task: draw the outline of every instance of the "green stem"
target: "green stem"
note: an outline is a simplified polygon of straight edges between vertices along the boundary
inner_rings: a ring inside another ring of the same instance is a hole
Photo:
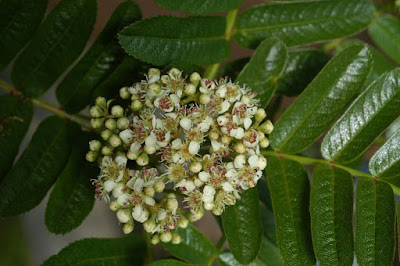
[[[38,107],[48,111],[60,117],[74,122],[80,125],[84,128],[91,130],[93,130],[93,129],[90,124],[89,119],[81,115],[72,115],[67,113],[57,106],[47,102],[38,98],[34,98],[30,99],[33,104]],[[17,89],[16,90],[13,86],[2,79],[0,79],[0,88],[7,92],[13,93],[20,94]]]
[[[213,265],[214,262],[217,258],[219,254],[220,250],[225,242],[226,238],[227,237],[223,234],[219,240],[216,246],[217,251],[216,254],[213,255],[213,257],[211,257],[207,264],[209,266]]]
[[[299,162],[301,164],[305,165],[314,166],[318,164],[328,164],[333,166],[344,170],[348,172],[353,176],[355,177],[368,178],[375,180],[380,180],[386,182],[385,180],[381,179],[379,179],[379,177],[359,171],[343,165],[336,163],[332,161],[328,161],[323,159],[319,159],[306,157],[295,155],[286,154],[274,151],[261,151],[261,153],[265,156],[274,156],[276,157],[288,159]],[[400,189],[388,182],[387,183],[391,186],[393,190],[396,195],[400,195]]]
[[[146,245],[146,249],[147,255],[145,259],[145,265],[148,265],[152,263],[154,259],[154,253],[153,244],[151,242],[151,235],[145,231],[143,229],[143,238],[145,239]]]
[[[234,10],[229,11],[226,17],[226,23],[225,38],[228,42],[231,39],[232,35],[232,30],[235,23],[238,11],[238,9],[234,9]],[[204,77],[209,79],[212,80],[216,78],[221,63],[216,64],[211,65],[206,69]]]

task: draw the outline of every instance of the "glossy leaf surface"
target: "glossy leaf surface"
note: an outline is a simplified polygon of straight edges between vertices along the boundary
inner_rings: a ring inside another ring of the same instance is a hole
[[[76,136],[76,140],[73,144],[71,153],[68,162],[57,180],[49,199],[46,210],[45,221],[48,230],[56,234],[64,234],[78,227],[91,211],[93,207],[95,198],[93,192],[94,188],[90,180],[96,178],[98,171],[98,167],[93,165],[86,161],[85,156],[88,150],[89,136],[85,133],[80,131]]]
[[[275,219],[278,245],[283,260],[286,265],[315,265],[315,261],[311,239],[309,207],[310,191],[310,186],[307,173],[303,166],[294,161],[273,156],[267,156],[268,164],[266,170],[268,183],[270,189]]]
[[[348,162],[353,160],[360,156],[373,142],[400,114],[400,69],[398,68],[382,76],[375,82],[370,85],[355,101],[332,127],[328,132],[323,141],[321,147],[321,151],[324,158],[328,160],[334,160],[338,162]]]
[[[252,188],[244,191],[241,195],[241,199],[237,201],[235,205],[227,207],[222,216],[222,222],[225,234],[229,243],[229,245],[234,256],[237,261],[243,264],[247,264],[253,261],[259,252],[263,236],[263,230],[260,211],[258,193],[256,188]]]
[[[381,49],[398,63],[400,64],[400,49],[399,45],[400,41],[400,20],[392,15],[387,14],[381,16],[370,25],[369,29],[369,33],[371,37],[374,41]]]
[[[12,81],[17,88],[21,90],[24,95],[30,97],[36,97],[46,92],[57,79],[74,61],[79,56],[86,44],[92,31],[96,19],[97,7],[96,0],[71,0],[67,1],[61,1],[46,18],[39,28],[29,44],[16,61],[11,74]]]
[[[177,260],[169,259],[166,259],[162,260],[158,260],[149,265],[151,266],[179,266],[192,265]]]
[[[266,107],[271,98],[274,94],[276,89],[276,81],[282,72],[286,64],[287,54],[286,48],[283,42],[277,39],[269,39],[264,41],[259,45],[248,63],[239,74],[236,80],[243,84],[247,84],[252,90],[258,94],[257,96],[260,100],[260,107]]]
[[[31,102],[9,95],[1,95],[0,98],[0,170],[0,182],[11,167],[18,152],[22,141],[23,140],[30,125],[33,114],[33,106]]]
[[[127,53],[143,61],[157,65],[164,65],[176,61],[183,61],[195,63],[201,65],[206,65],[222,61],[229,57],[231,49],[228,41],[224,40],[225,28],[225,21],[224,17],[213,16],[195,17],[183,17],[159,16],[142,20],[127,27],[120,32],[119,37],[120,43]]]
[[[215,255],[217,251],[215,247],[206,236],[205,236],[193,225],[190,223],[186,229],[178,228],[177,231],[181,237],[181,244],[162,243],[163,247],[172,254],[178,258],[190,263],[201,264],[207,264],[210,258]]]
[[[47,5],[47,0],[4,0],[0,2],[0,58],[0,70],[7,66],[16,55],[28,42],[38,27],[45,13]]]
[[[395,201],[392,189],[389,185],[383,182],[378,182],[368,179],[360,179],[357,184],[356,207],[355,251],[359,265],[392,265],[394,259],[395,243]]]
[[[53,116],[44,120],[39,126],[32,138],[30,143],[14,166],[7,174],[0,185],[0,217],[7,217],[21,214],[33,208],[41,202],[55,181],[67,162],[70,151],[71,143],[71,131],[76,130],[76,126],[71,126],[67,121],[57,117]]]
[[[44,262],[43,266],[62,265],[105,265],[103,266],[130,265],[143,265],[143,255],[146,251],[145,241],[141,238],[137,236],[128,236],[130,237],[104,239],[100,238],[89,238],[80,240],[72,243],[60,251],[58,254],[51,257]]]
[[[189,14],[200,15],[221,12],[227,11],[233,9],[240,7],[244,0],[217,0],[219,1],[211,0],[156,0],[157,4],[169,10],[176,11],[182,11]]]
[[[126,0],[119,5],[111,16],[106,25],[90,49],[72,70],[68,74],[57,88],[56,91],[57,99],[66,110],[68,112],[77,112],[81,110],[90,103],[92,91],[100,82],[113,72],[113,71],[121,62],[125,56],[123,50],[120,46],[117,39],[117,33],[124,27],[141,18],[141,12],[137,4],[130,0]]]
[[[290,106],[275,124],[275,128],[270,137],[271,145],[274,149],[290,153],[297,153],[305,149],[318,139],[335,120],[346,109],[348,105],[356,96],[365,82],[371,69],[372,63],[371,57],[368,48],[357,45],[346,49],[329,61],[321,71],[302,93]]]
[[[339,0],[337,1],[316,1],[304,2],[282,3],[256,6],[248,9],[241,14],[238,19],[235,31],[234,40],[241,46],[248,48],[255,48],[263,40],[274,36],[279,38],[288,46],[295,46],[319,42],[346,36],[359,32],[369,24],[373,18],[374,14],[374,8],[372,4],[369,0]]]
[[[347,172],[339,168],[335,168],[329,165],[321,164],[314,169],[311,190],[310,205],[311,223],[311,227],[314,249],[317,260],[323,265],[352,265],[354,260],[353,235],[353,226],[352,222],[353,210],[353,197],[354,189],[352,176]]]

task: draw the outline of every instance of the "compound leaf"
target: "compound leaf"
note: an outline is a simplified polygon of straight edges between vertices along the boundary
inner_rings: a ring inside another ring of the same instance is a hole
[[[157,4],[169,10],[176,11],[182,11],[189,14],[197,15],[201,15],[220,12],[224,12],[230,10],[238,8],[243,4],[243,0],[217,0],[219,1],[211,0],[155,0]]]

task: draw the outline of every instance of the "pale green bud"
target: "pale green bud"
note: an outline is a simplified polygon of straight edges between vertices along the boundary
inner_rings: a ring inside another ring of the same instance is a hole
[[[121,205],[116,201],[112,201],[109,205],[109,206],[112,211],[116,211],[121,208]]]
[[[208,210],[212,210],[214,208],[215,204],[212,202],[208,203],[204,203],[204,209]]]
[[[201,171],[202,167],[202,163],[200,162],[192,162],[189,167],[189,170],[194,173],[199,173]]]
[[[155,194],[155,189],[151,187],[148,187],[144,188],[144,191],[146,195],[153,198]]]
[[[271,121],[269,120],[266,121],[262,124],[259,126],[259,128],[262,132],[266,134],[270,134],[273,131],[274,127]]]
[[[199,98],[200,105],[201,104],[208,104],[210,101],[210,97],[206,94],[204,94],[202,93]]]
[[[263,138],[259,143],[260,147],[265,148],[267,148],[268,147],[270,142],[269,142],[268,138]]]
[[[213,131],[212,130],[209,134],[209,138],[212,140],[217,140],[219,138],[219,134],[217,132]]]
[[[155,192],[160,193],[162,193],[164,191],[165,187],[165,183],[163,181],[159,180],[155,182],[154,187]]]
[[[90,162],[94,162],[97,158],[98,157],[98,153],[94,151],[89,151],[86,155],[86,160]]]
[[[197,86],[201,80],[201,77],[199,73],[195,72],[191,74],[190,77],[190,81],[193,85],[197,87]]]
[[[101,151],[102,154],[106,156],[109,155],[111,155],[113,153],[113,149],[112,148],[107,146],[103,146],[102,150]]]
[[[148,71],[148,76],[154,75],[159,76],[161,75],[161,73],[159,69],[155,68],[150,68]]]
[[[103,116],[104,114],[104,112],[101,107],[100,107],[96,105],[94,106],[92,106],[89,111],[90,113],[93,118],[98,118]]]
[[[221,142],[226,145],[229,145],[232,139],[232,138],[226,135],[223,135],[221,139]]]
[[[151,239],[151,243],[154,245],[158,244],[160,241],[160,239],[158,235],[153,235]]]
[[[113,106],[111,110],[111,114],[114,115],[114,116],[119,118],[123,116],[124,114],[124,110],[120,105],[116,105],[114,106]]]
[[[129,149],[126,155],[127,158],[131,160],[136,160],[138,158],[138,154],[136,153],[134,153],[131,151]]]
[[[189,221],[192,222],[192,223],[197,221],[201,219],[204,215],[204,208],[202,207],[200,208],[199,208],[197,212],[195,214],[191,213],[189,215]]]
[[[169,198],[166,203],[166,207],[168,210],[173,211],[177,209],[178,207],[178,202],[176,198]]]
[[[246,152],[246,147],[243,143],[239,142],[235,144],[235,150],[237,153],[241,153],[242,154]]]
[[[102,146],[100,141],[98,140],[93,140],[89,142],[89,149],[92,151],[96,151],[96,152],[100,150]]]
[[[134,229],[134,224],[132,223],[126,223],[125,225],[124,223],[123,230],[124,234],[128,234],[132,232]]]
[[[132,101],[131,106],[132,111],[138,111],[142,109],[143,105],[141,101],[137,99],[137,100]]]
[[[163,232],[165,233],[161,233],[160,236],[160,240],[165,243],[170,242],[172,239],[172,233],[170,232]]]
[[[128,87],[122,87],[119,92],[120,93],[120,97],[123,99],[130,99],[128,98],[132,95],[129,92]]]
[[[150,155],[155,153],[156,151],[156,147],[152,146],[151,147],[146,145],[144,147],[144,151],[148,154]]]
[[[130,210],[126,208],[122,208],[124,209],[119,209],[116,213],[117,219],[118,217],[119,222],[123,223],[127,223],[132,220],[132,216]]]
[[[223,210],[223,208],[221,207],[215,207],[212,209],[212,213],[217,216],[220,216],[222,214]]]
[[[140,98],[139,95],[135,94],[134,93],[131,97],[131,99],[132,101],[137,100],[141,99]]]
[[[259,122],[265,119],[267,115],[264,109],[260,108],[256,111],[255,117],[255,121],[258,122]]]
[[[108,118],[110,119],[107,119],[105,123],[105,127],[110,130],[113,131],[116,129],[117,123],[116,125],[116,120],[112,118]]]
[[[97,97],[95,101],[95,104],[104,109],[106,108],[106,99],[103,97]]]
[[[178,225],[179,227],[184,229],[187,228],[187,227],[189,223],[189,221],[186,217],[182,216],[182,218],[178,223]]]
[[[103,131],[102,130],[101,135],[102,139],[106,141],[110,138],[113,133],[111,130],[107,129]]]
[[[104,123],[104,119],[102,118],[92,118],[90,122],[92,127],[96,129],[100,128],[102,127]]]
[[[166,75],[162,75],[161,78],[161,82],[164,84],[166,84],[170,83],[171,80],[170,76]]]
[[[118,135],[114,134],[108,139],[110,140],[108,140],[111,146],[115,148],[121,145],[122,144],[122,140],[121,139]]]
[[[196,92],[196,88],[193,84],[189,83],[190,84],[185,85],[184,90],[185,94],[189,96],[192,95],[194,95]]]
[[[144,166],[148,164],[149,162],[149,158],[147,154],[148,153],[143,152],[141,153],[140,154],[136,160],[136,163],[140,166]]]
[[[176,68],[173,68],[167,73],[175,77],[179,77],[181,75],[181,71],[180,70]]]
[[[117,122],[117,127],[119,130],[123,130],[128,128],[130,123],[128,118],[124,117],[122,117],[118,119]]]
[[[150,233],[156,228],[156,224],[154,219],[152,218],[150,219],[149,219],[145,222],[143,223],[143,227],[146,232]]]
[[[161,86],[159,84],[155,83],[151,84],[150,84],[148,88],[155,94],[157,95],[158,94],[162,91]]]
[[[167,194],[167,199],[176,199],[176,195],[174,193],[171,193]]]
[[[171,243],[174,244],[180,244],[181,242],[181,236],[178,234],[180,233],[174,232],[173,231],[172,236]]]

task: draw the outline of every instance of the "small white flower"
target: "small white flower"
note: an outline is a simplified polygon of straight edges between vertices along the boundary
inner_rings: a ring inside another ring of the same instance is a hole
[[[185,160],[183,156],[179,153],[175,153],[172,157],[172,161],[175,163],[177,163],[181,164],[185,162]]]
[[[131,196],[127,194],[124,194],[120,195],[117,199],[118,204],[122,205],[120,206],[125,206],[131,198]]]
[[[115,160],[119,166],[126,166],[127,160],[127,158],[126,157],[122,155],[117,155],[119,156],[116,156]]]
[[[148,136],[145,140],[145,145],[149,147],[156,147],[157,143],[157,141],[156,137],[152,134]]]
[[[250,167],[254,168],[254,169],[259,167],[259,157],[257,155],[253,155],[249,157],[248,162],[250,166]]]
[[[124,143],[130,143],[130,142],[133,138],[133,131],[129,129],[126,129],[124,130],[119,133],[119,137],[121,138]]]
[[[184,119],[181,119],[179,123],[182,128],[186,130],[189,130],[192,126],[192,122],[191,120],[187,118],[182,118]]]
[[[245,133],[244,129],[240,127],[238,127],[236,135],[234,137],[237,139],[242,139],[244,137]]]
[[[182,140],[178,138],[179,139],[174,139],[176,140],[172,141],[171,146],[172,149],[176,150],[180,149],[180,148],[182,145]]]
[[[117,183],[116,184],[114,180],[107,180],[106,182],[105,180],[103,187],[104,185],[104,189],[108,192],[110,192],[116,187]]]
[[[143,213],[143,209],[142,205],[138,205],[134,207],[132,211],[132,215],[133,219],[137,220],[135,221],[140,221],[142,217]]]
[[[226,116],[222,115],[217,118],[217,122],[219,126],[225,126],[229,121],[229,120]]]
[[[216,89],[215,94],[221,98],[224,98],[227,92],[227,88],[226,85],[223,85],[219,86],[217,90]]]
[[[236,169],[240,169],[244,167],[246,163],[246,158],[245,156],[241,154],[242,155],[237,155],[234,161],[234,164]]]
[[[203,171],[198,174],[199,179],[203,182],[207,182],[210,176],[209,173]]]
[[[121,223],[126,223],[128,222],[130,218],[129,215],[129,211],[126,209],[121,209],[117,211],[116,215],[118,219]]]
[[[135,154],[137,154],[139,151],[141,147],[141,144],[137,142],[133,142],[130,147],[130,151]]]
[[[160,209],[157,213],[157,219],[160,221],[165,219],[167,214],[167,211],[163,209]]]
[[[233,185],[227,182],[224,182],[222,186],[222,189],[226,192],[230,192],[234,191],[234,187],[232,186]]]
[[[212,140],[211,143],[212,148],[215,152],[218,151],[219,151],[219,149],[224,147],[224,144],[215,140]]]
[[[144,182],[141,178],[137,178],[139,179],[136,179],[133,186],[133,190],[139,192],[142,190]]]
[[[123,190],[125,186],[123,184],[119,183],[118,183],[115,187],[112,192],[112,195],[116,198],[117,198],[123,194],[124,194]]]
[[[189,180],[190,181],[187,181],[185,185],[185,189],[189,192],[193,191],[196,187],[193,181]]]
[[[258,159],[258,164],[259,168],[261,171],[264,170],[267,165],[267,161],[265,157],[260,156]]]
[[[215,191],[214,187],[210,186],[211,185],[206,185],[203,190],[203,195],[210,196],[211,196],[215,195],[216,191]]]
[[[200,149],[200,143],[195,141],[191,141],[189,145],[189,153],[193,155],[199,154],[198,153]]]
[[[221,110],[217,113],[221,114],[224,113],[229,110],[230,106],[230,102],[226,100],[221,104]]]
[[[246,117],[243,122],[244,126],[244,127],[246,130],[251,126],[252,122],[251,118],[247,117]]]

